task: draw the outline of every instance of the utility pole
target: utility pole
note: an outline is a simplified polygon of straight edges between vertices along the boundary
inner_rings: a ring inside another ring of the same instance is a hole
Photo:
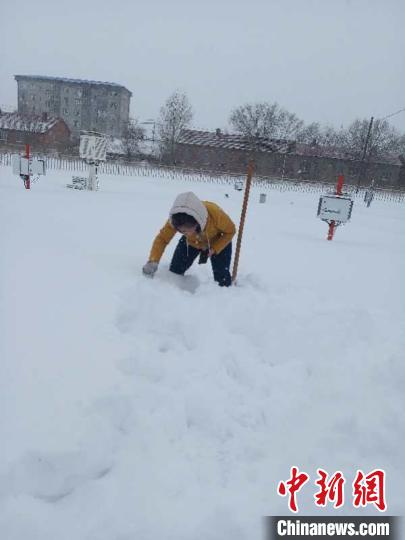
[[[369,125],[365,143],[364,145],[363,152],[360,165],[360,169],[358,179],[356,191],[357,194],[360,188],[361,182],[364,176],[366,168],[366,165],[365,160],[369,143],[374,119],[374,117],[371,117]]]

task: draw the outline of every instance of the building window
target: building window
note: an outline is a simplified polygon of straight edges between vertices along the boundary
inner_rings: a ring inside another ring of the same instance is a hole
[[[68,97],[64,97],[64,102],[66,106],[68,103]]]
[[[66,115],[68,115],[68,109],[66,108],[63,109],[63,114]]]
[[[0,130],[0,140],[5,141],[7,141],[7,132],[4,130]]]
[[[79,127],[79,121],[75,120],[73,123],[74,127],[77,128]]]
[[[75,104],[77,105],[81,105],[82,102],[80,98],[76,98],[75,100]]]
[[[34,95],[33,93],[31,97],[34,102],[36,98],[35,95],[35,93]]]
[[[76,110],[75,112],[75,116],[78,117],[80,116],[80,110]]]

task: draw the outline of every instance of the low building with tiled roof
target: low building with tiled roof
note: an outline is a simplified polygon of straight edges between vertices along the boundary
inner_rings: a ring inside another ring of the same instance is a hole
[[[230,150],[235,150],[252,151],[252,142],[244,136],[239,134],[233,134],[223,133],[219,128],[214,132],[185,129],[181,133],[178,142],[184,144],[222,148]],[[295,142],[284,139],[271,139],[263,137],[257,137],[254,142],[254,148],[262,152],[271,152],[280,151],[282,152],[291,151],[291,148],[295,146]]]
[[[246,172],[248,161],[253,157],[255,162],[257,175],[278,178],[335,182],[336,178],[339,174],[344,174],[347,183],[356,184],[361,176],[361,182],[368,183],[374,178],[379,185],[397,185],[399,181],[401,164],[398,159],[394,159],[392,163],[369,163],[366,167],[358,161],[349,158],[342,150],[335,148],[304,144],[283,139],[270,139],[262,137],[255,139],[254,143],[242,135],[224,133],[218,129],[214,132],[187,129],[182,131],[176,145],[176,165],[219,172],[224,171],[236,173],[242,173]]]
[[[45,113],[41,115],[25,115],[17,113],[0,113],[0,141],[2,144],[15,145],[28,143],[35,147],[43,149],[47,148],[52,149],[65,148],[70,142],[70,131],[63,119],[49,116]]]

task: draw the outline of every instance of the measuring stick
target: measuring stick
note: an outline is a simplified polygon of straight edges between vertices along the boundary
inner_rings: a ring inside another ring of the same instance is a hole
[[[239,260],[240,254],[241,244],[243,232],[247,209],[252,178],[254,170],[254,162],[250,160],[248,167],[247,176],[242,209],[241,214],[240,223],[238,233],[237,242],[232,275],[232,282],[235,283],[237,274]]]

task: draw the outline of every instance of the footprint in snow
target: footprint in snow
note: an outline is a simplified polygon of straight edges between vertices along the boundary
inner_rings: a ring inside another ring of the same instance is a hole
[[[93,462],[87,456],[80,452],[74,452],[59,454],[44,454],[37,452],[30,452],[11,467],[6,480],[14,494],[22,493],[47,502],[54,503],[68,496],[85,483],[103,478],[112,470],[112,464],[109,460]]]

